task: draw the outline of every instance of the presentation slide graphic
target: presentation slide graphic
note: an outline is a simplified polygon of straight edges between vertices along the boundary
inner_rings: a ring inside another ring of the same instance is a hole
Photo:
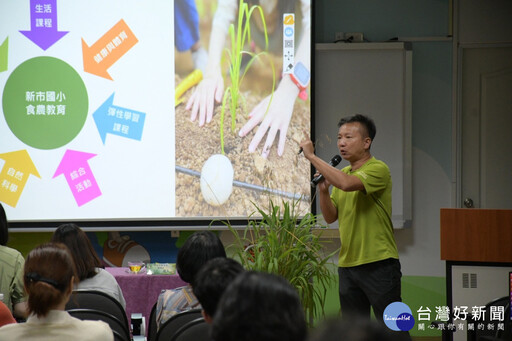
[[[217,1],[175,1],[175,30],[182,35],[176,35],[175,71],[177,104],[175,108],[176,156],[176,217],[246,217],[255,212],[255,205],[265,210],[271,200],[279,206],[284,201],[294,203],[298,214],[309,213],[311,208],[310,165],[303,155],[298,155],[299,145],[311,128],[311,102],[298,97],[297,85],[290,80],[294,65],[300,61],[310,70],[311,31],[311,4],[307,1],[286,0],[274,1],[249,1],[229,0]],[[181,37],[189,37],[193,40],[196,33],[199,38],[193,45],[180,44]],[[238,104],[233,112],[231,100],[238,95]],[[207,58],[202,62],[201,49],[207,50]],[[309,90],[309,76],[304,81],[305,92]],[[181,96],[184,85],[192,87]],[[198,69],[203,71],[203,79],[197,76]],[[208,97],[207,93],[216,93],[215,99]],[[186,16],[191,21],[177,20]],[[207,112],[212,108],[211,121]],[[218,78],[218,74],[222,75],[222,84]],[[186,2],[190,6],[182,6]],[[261,7],[253,7],[259,3]]]
[[[0,129],[0,201],[5,205],[10,221],[144,219],[174,217],[174,131],[173,91],[174,57],[172,24],[173,10],[172,2],[124,0],[79,2],[51,0],[4,0],[0,6],[0,86],[2,99]]]
[[[287,82],[297,58],[297,47],[304,39],[308,53],[306,66],[309,70],[310,30],[302,30],[297,14],[306,8],[304,1],[284,1],[280,6],[264,7],[263,16],[257,9],[250,18],[251,38],[235,50],[227,30],[210,45],[210,37],[214,34],[213,19],[224,3],[231,3],[230,23],[238,27],[240,1],[188,0],[92,0],[85,2],[62,0],[2,0],[0,7],[0,198],[11,222],[155,220],[233,217],[248,217],[259,206],[283,200],[296,202],[300,211],[306,214],[310,209],[310,166],[303,156],[297,154],[299,144],[310,127],[310,100],[282,96],[281,81]],[[199,119],[206,106],[194,111],[191,99],[208,79],[212,47],[219,52],[223,91],[214,103],[211,117]],[[283,123],[267,123],[269,110],[254,114],[255,108],[267,106],[285,112]],[[229,51],[237,51],[241,62],[235,70],[228,61]],[[228,103],[236,92],[240,99],[233,115]],[[233,83],[235,74],[241,81],[235,92]],[[256,123],[250,116],[258,115],[262,118]],[[269,45],[265,46],[265,26]]]

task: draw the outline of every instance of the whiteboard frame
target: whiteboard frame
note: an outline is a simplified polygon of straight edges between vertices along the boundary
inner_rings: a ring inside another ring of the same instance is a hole
[[[400,119],[398,123],[398,131],[403,142],[399,150],[389,151],[400,154],[401,160],[401,168],[397,179],[392,172],[393,184],[393,206],[397,200],[401,205],[396,212],[394,206],[392,220],[395,229],[407,228],[412,226],[412,44],[408,42],[385,42],[383,43],[338,43],[316,44],[314,60],[315,68],[312,91],[314,91],[312,107],[314,112],[315,128],[314,136],[320,141],[319,129],[322,129],[322,112],[325,116],[323,101],[329,101],[329,98],[322,98],[323,86],[330,86],[325,79],[319,79],[319,67],[325,67],[322,56],[329,55],[343,54],[348,52],[357,53],[375,53],[376,62],[378,61],[379,53],[386,54],[392,51],[396,51],[396,57],[400,65],[401,74],[396,77],[397,86],[400,94],[399,103],[393,110],[397,111]],[[332,155],[328,149],[323,147],[321,142],[318,142],[316,149],[319,156],[328,161]],[[386,131],[376,121],[377,129],[377,138],[380,144],[383,138],[394,132]],[[339,64],[329,70],[333,79],[341,79],[336,75],[344,66]],[[314,212],[320,212],[319,205],[315,200],[313,207]],[[357,112],[347,112],[339,115],[340,117],[354,114]],[[337,222],[329,225],[330,228],[338,228]],[[335,134],[334,130],[328,132],[333,139]],[[370,75],[361,75],[361,79],[374,76]],[[371,113],[365,113],[363,109],[361,113],[366,114],[375,119]],[[379,81],[386,82],[387,78]]]

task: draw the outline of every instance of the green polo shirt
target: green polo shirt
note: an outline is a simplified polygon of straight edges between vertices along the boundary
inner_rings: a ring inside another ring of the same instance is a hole
[[[358,191],[346,192],[334,187],[331,194],[331,200],[337,209],[341,247],[338,265],[342,267],[349,267],[356,266],[390,258],[398,258],[398,253],[395,241],[391,218],[392,196],[392,181],[388,166],[383,162],[372,157],[361,167],[353,172],[350,165],[340,170],[347,174],[357,176],[363,183],[365,191]]]
[[[12,311],[15,304],[26,301],[26,299],[23,282],[23,277],[24,259],[20,252],[9,247],[0,245],[0,292],[4,294],[4,298],[3,301],[8,308]]]

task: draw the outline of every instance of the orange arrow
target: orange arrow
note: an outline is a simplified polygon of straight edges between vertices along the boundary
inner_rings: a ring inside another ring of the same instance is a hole
[[[84,66],[84,71],[107,79],[113,80],[107,71],[112,65],[116,62],[138,42],[138,40],[123,19],[122,19],[115,25],[96,42],[90,48],[86,43],[82,37],[83,60]]]
[[[6,161],[0,173],[0,201],[1,201],[15,208],[25,186],[30,174],[32,174],[39,178],[40,176],[27,151],[24,150],[0,154],[0,158]]]

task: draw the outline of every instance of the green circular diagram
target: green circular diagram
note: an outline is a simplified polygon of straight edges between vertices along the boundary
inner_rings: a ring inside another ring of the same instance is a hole
[[[53,57],[35,57],[20,64],[10,75],[5,85],[2,102],[5,119],[10,129],[17,138],[31,147],[47,150],[62,147],[71,141],[78,135],[85,123],[88,111],[88,97],[85,85],[78,73],[68,63]]]

